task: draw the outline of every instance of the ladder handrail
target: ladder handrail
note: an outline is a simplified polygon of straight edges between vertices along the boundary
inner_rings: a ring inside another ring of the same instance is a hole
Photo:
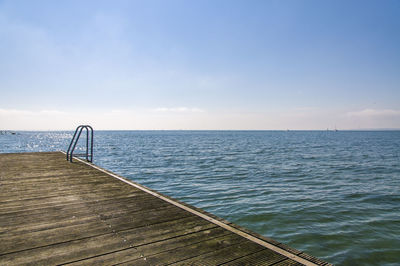
[[[83,130],[84,129],[86,129],[86,153],[84,154],[88,162],[92,162],[93,160],[93,128],[89,125],[81,125],[76,128],[76,129],[74,134],[67,151],[66,158],[68,161],[72,162],[73,154],[74,151]],[[89,131],[91,136],[89,141]],[[89,150],[89,143],[90,141],[90,153]]]

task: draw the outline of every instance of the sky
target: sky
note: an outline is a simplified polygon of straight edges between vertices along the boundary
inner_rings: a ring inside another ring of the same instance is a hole
[[[0,0],[0,130],[71,130],[80,124],[90,124],[96,129],[169,130],[276,130],[375,129],[400,128],[400,0],[325,0],[268,0],[256,1],[214,0],[78,1],[46,1]]]

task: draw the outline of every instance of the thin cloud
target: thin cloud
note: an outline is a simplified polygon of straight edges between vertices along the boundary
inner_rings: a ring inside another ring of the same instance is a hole
[[[83,118],[79,113],[68,113],[63,111],[55,110],[33,110],[11,109],[0,109],[0,128],[3,128],[15,130],[51,130],[70,129],[75,128],[77,124],[82,123],[79,121],[89,121]]]
[[[305,107],[301,107],[293,108],[294,111],[316,111],[320,109],[318,107],[306,106]]]
[[[347,116],[354,117],[387,117],[400,116],[400,110],[390,109],[364,109],[364,110],[352,112],[348,112],[347,115]]]
[[[167,113],[167,112],[172,113],[199,113],[206,112],[202,109],[198,108],[178,107],[175,107],[171,108],[159,107],[161,108],[157,108],[153,109],[154,112],[158,112]]]
[[[61,111],[55,110],[42,110],[36,111],[28,110],[8,109],[0,109],[0,115],[4,116],[13,115],[17,115],[22,116],[20,115],[28,116],[36,116],[51,115],[49,116],[56,115],[66,115],[67,113]]]

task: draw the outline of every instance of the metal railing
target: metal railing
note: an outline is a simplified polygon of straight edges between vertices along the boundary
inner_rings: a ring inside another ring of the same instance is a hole
[[[92,162],[93,160],[93,129],[91,126],[87,125],[81,125],[76,128],[76,129],[74,134],[67,151],[66,155],[66,159],[71,162],[74,155],[77,156],[84,156],[88,162]],[[74,154],[74,151],[78,142],[79,138],[80,137],[83,130],[84,129],[86,129],[86,153],[82,154]]]

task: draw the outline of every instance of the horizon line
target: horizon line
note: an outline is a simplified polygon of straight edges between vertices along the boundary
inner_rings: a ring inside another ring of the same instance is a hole
[[[359,129],[96,129],[96,131],[283,131],[287,132],[294,131],[319,131],[328,132],[351,131],[400,131],[400,128],[361,128]],[[41,130],[33,129],[0,129],[0,132],[50,132],[48,131],[55,132],[69,131],[73,131],[76,129],[45,129],[47,130],[39,129]]]

